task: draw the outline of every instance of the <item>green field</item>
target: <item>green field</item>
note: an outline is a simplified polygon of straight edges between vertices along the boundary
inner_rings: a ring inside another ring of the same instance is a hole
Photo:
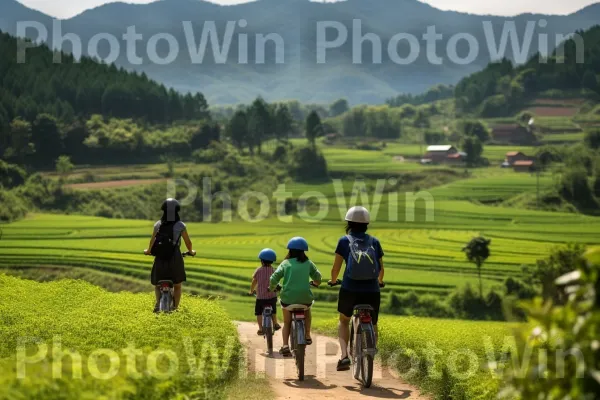
[[[181,398],[228,399],[226,388],[232,384],[244,362],[236,328],[222,308],[206,300],[188,297],[184,298],[186,305],[182,312],[166,317],[158,317],[150,312],[140,312],[152,298],[152,294],[109,293],[86,282],[64,281],[42,284],[10,277],[0,274],[0,285],[13,293],[0,301],[0,332],[3,338],[0,347],[0,399],[143,399],[152,400]],[[24,364],[22,353],[28,357]]]
[[[493,239],[492,254],[484,269],[485,286],[491,286],[510,276],[519,275],[522,264],[531,264],[547,255],[552,246],[569,241],[585,243],[600,243],[600,218],[478,205],[465,200],[474,199],[507,198],[518,192],[531,189],[535,179],[527,174],[509,178],[501,174],[495,177],[484,177],[461,181],[430,190],[434,200],[431,221],[427,221],[422,202],[415,208],[415,221],[406,220],[402,195],[398,204],[398,222],[388,221],[395,214],[387,197],[383,197],[371,231],[381,240],[385,252],[386,278],[388,286],[384,292],[414,290],[442,295],[467,282],[476,282],[475,267],[465,261],[461,248],[474,235],[483,234]],[[257,223],[241,221],[214,224],[188,223],[188,229],[199,253],[195,259],[187,259],[188,288],[199,294],[223,297],[226,308],[237,318],[251,317],[248,297],[244,297],[253,270],[257,265],[256,255],[263,247],[273,247],[283,259],[287,239],[300,234],[308,239],[311,247],[310,256],[324,274],[328,276],[337,240],[344,234],[340,214],[345,208],[340,210],[335,203],[335,193],[331,185],[324,185],[323,192],[332,200],[329,212],[323,221],[304,221],[295,216],[293,223],[270,219]],[[102,272],[106,278],[126,276],[138,283],[147,283],[152,260],[140,254],[147,246],[152,227],[152,221],[116,220],[78,216],[48,215],[31,215],[26,219],[4,226],[0,249],[0,265],[5,268],[20,266],[69,266]],[[316,289],[322,300],[317,308],[332,313],[334,308],[323,303],[334,293],[326,289]],[[305,187],[297,186],[296,192],[303,192]]]

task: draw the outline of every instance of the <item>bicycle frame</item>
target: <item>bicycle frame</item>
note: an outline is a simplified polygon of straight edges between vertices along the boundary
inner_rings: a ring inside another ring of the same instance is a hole
[[[372,324],[372,319],[369,310],[365,309],[355,309],[353,320],[355,343],[358,343],[358,339],[362,341],[362,335],[369,335],[372,339],[370,342],[374,344],[375,342],[375,333],[374,328]],[[355,355],[359,358],[366,354],[370,355],[374,358],[378,351],[376,348],[368,348],[366,349],[361,346],[360,350],[360,354]]]
[[[263,332],[266,332],[267,329],[273,329],[273,324],[272,320],[273,308],[270,306],[264,306],[263,309],[262,318],[263,316],[262,322]]]
[[[172,281],[159,281],[157,286],[161,292],[161,296],[159,304],[159,308],[160,312],[168,312],[172,311],[172,304],[174,296],[174,286]]]

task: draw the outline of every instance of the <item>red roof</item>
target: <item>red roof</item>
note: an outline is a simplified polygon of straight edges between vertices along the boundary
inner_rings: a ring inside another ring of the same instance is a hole
[[[523,154],[522,152],[518,151],[513,151],[506,153],[506,157],[513,157],[519,154]]]
[[[534,163],[535,162],[531,160],[528,160],[524,161],[517,161],[512,165],[515,166],[532,166]]]

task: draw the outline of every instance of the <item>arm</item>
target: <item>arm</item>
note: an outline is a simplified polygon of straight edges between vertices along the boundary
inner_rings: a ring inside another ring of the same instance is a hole
[[[311,279],[314,281],[315,285],[319,286],[321,284],[322,276],[320,272],[317,268],[315,264],[311,262],[311,266],[310,275]]]
[[[196,253],[193,249],[192,243],[188,233],[187,230],[184,230],[181,235],[188,250],[188,252],[194,256],[196,255]]]
[[[272,275],[270,278],[270,282],[269,291],[271,291],[272,292],[283,277],[284,273],[283,265],[282,263]]]
[[[251,285],[250,292],[248,293],[252,294],[256,289],[258,282],[256,278],[257,277],[253,277],[253,279]]]
[[[339,276],[344,259],[343,258],[340,254],[336,254],[335,257],[331,273],[331,282],[336,282]]]
[[[152,253],[150,253],[155,241],[157,232],[155,230],[152,235],[150,240],[148,248],[144,250],[144,254],[146,255],[150,255]]]
[[[383,258],[380,258],[379,261],[380,267],[380,271],[378,279],[380,284],[384,282],[384,269]]]

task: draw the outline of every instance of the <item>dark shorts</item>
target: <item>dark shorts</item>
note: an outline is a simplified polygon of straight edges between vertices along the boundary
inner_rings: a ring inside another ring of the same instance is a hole
[[[339,293],[338,306],[338,312],[350,318],[353,314],[354,306],[361,304],[369,304],[374,310],[371,314],[373,325],[377,325],[381,299],[381,292],[351,292],[341,288]]]
[[[270,299],[256,299],[255,308],[255,316],[261,316],[263,312],[263,308],[268,305],[270,305],[273,309],[273,313],[271,314],[275,315],[276,314],[277,304],[277,297]]]
[[[156,286],[160,280],[170,280],[175,284],[179,284],[186,281],[186,274],[182,255],[180,251],[176,251],[173,257],[169,260],[163,260],[155,257],[155,259],[151,273],[151,284]]]

